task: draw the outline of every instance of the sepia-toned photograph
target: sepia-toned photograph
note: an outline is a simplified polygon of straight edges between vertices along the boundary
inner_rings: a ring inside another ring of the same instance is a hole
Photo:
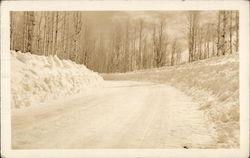
[[[240,11],[236,9],[201,10],[70,10],[15,10],[9,11],[9,51],[10,71],[10,145],[11,150],[46,150],[55,149],[59,150],[84,149],[180,149],[184,150],[199,149],[241,149],[240,135],[240,54],[245,52],[240,52]]]
[[[50,12],[28,11],[22,11],[10,12],[11,28],[11,95],[12,117],[12,149],[60,148],[202,148],[239,148],[239,60],[238,56],[239,38],[239,16],[238,11],[157,11],[153,12],[145,11],[92,11],[88,12],[80,11],[54,11]]]

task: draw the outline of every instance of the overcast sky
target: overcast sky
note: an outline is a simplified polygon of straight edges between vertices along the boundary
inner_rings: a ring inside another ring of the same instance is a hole
[[[108,33],[113,30],[113,26],[117,24],[121,24],[127,20],[128,19],[130,19],[130,24],[135,25],[135,21],[138,19],[142,19],[146,23],[157,23],[157,19],[161,16],[167,17],[166,18],[166,30],[170,36],[174,36],[178,38],[184,38],[185,34],[185,29],[187,25],[186,16],[186,12],[184,11],[93,11],[89,12],[84,12],[84,14],[92,24],[92,28],[97,32],[101,32]],[[202,16],[201,21],[206,23],[210,21],[215,18],[216,12],[214,11],[203,11],[202,10],[201,15]]]

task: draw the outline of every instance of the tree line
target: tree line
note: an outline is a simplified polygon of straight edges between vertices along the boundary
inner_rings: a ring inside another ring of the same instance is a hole
[[[216,17],[208,23],[202,23],[203,16],[201,11],[195,11],[183,12],[185,19],[183,26],[180,31],[184,36],[178,37],[169,34],[168,29],[168,20],[167,16],[161,15],[157,16],[154,21],[148,21],[142,18],[135,19],[130,17],[124,18],[117,21],[112,24],[109,32],[96,30],[85,12],[75,11],[16,11],[10,13],[10,21],[11,25],[10,36],[10,48],[13,50],[20,50],[23,52],[29,52],[40,55],[56,55],[62,59],[68,59],[84,65],[93,70],[99,72],[124,72],[142,69],[166,66],[171,66],[182,63],[183,52],[188,49],[189,62],[205,59],[213,56],[217,56],[237,52],[239,45],[239,15],[238,11],[216,11]]]
[[[208,58],[212,56],[218,56],[222,55],[231,54],[238,51],[239,47],[239,11],[218,11],[215,20],[208,23],[202,25],[200,22],[202,17],[200,12],[193,11],[188,13],[187,17],[188,23],[188,42],[189,62]]]

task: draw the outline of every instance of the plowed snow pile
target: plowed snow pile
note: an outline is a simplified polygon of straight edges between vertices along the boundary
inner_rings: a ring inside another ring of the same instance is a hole
[[[126,80],[147,81],[161,83],[165,83],[182,90],[194,98],[194,99],[201,104],[199,110],[203,110],[207,120],[209,120],[211,124],[215,124],[218,137],[217,138],[217,144],[218,148],[239,148],[239,53],[212,58],[191,63],[169,67],[165,67],[156,69],[144,70],[137,72],[110,74],[103,74],[104,80]]]
[[[46,101],[58,99],[61,97],[63,97],[82,92],[90,87],[97,86],[101,85],[103,80],[98,74],[88,69],[83,65],[77,64],[69,60],[61,60],[56,56],[41,56],[35,55],[28,53],[24,53],[12,51],[11,52],[11,104],[12,108],[18,108],[32,105],[42,103]]]

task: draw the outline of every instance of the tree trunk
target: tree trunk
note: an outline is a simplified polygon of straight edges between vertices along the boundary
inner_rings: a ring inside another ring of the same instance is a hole
[[[222,55],[225,55],[226,53],[226,28],[227,22],[226,11],[223,11],[223,27],[222,42]]]
[[[238,52],[239,48],[239,11],[236,11],[236,52]]]
[[[217,31],[217,56],[221,55],[220,54],[220,49],[221,45],[220,45],[221,31],[220,33],[221,25],[221,11],[218,12],[218,16]]]

